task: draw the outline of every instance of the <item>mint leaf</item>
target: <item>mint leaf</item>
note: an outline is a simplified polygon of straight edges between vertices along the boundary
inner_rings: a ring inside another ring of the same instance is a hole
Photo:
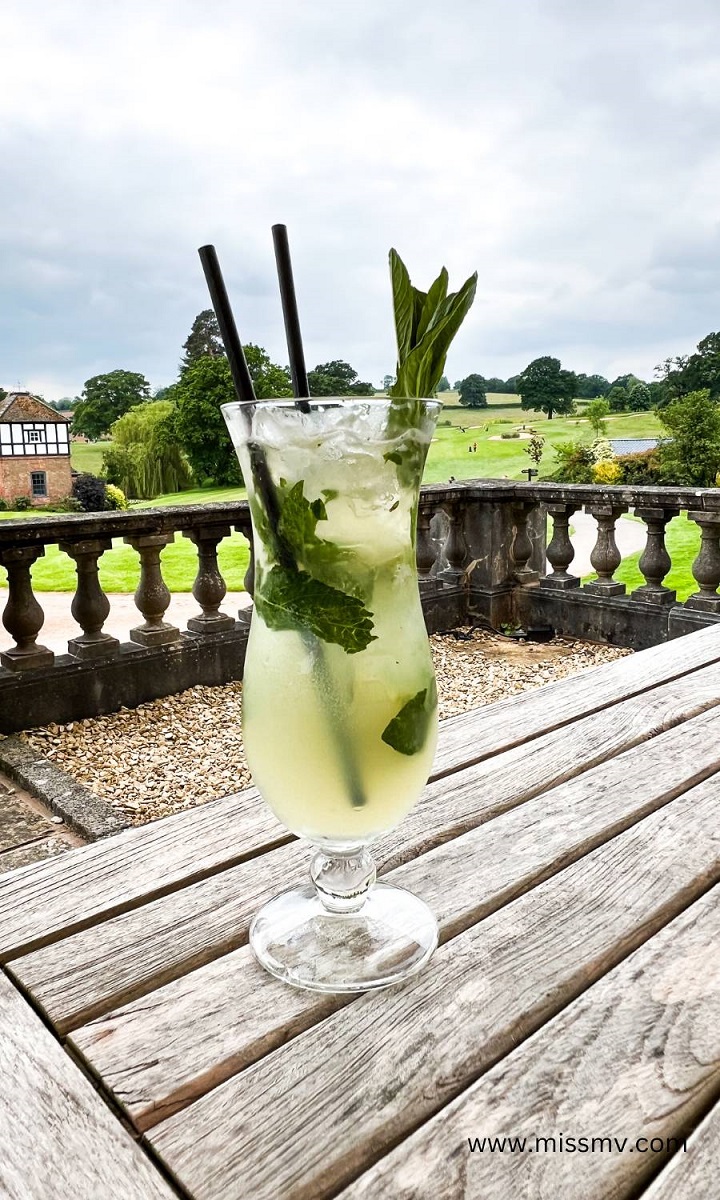
[[[431,685],[421,690],[405,704],[388,724],[382,734],[382,741],[398,752],[407,756],[411,756],[419,752],[425,744],[430,725],[431,718],[436,706],[437,696],[434,678]]]
[[[278,532],[283,541],[291,550],[296,560],[304,561],[306,548],[318,542],[316,527],[319,520],[328,520],[323,500],[318,499],[310,503],[304,495],[304,481],[300,480],[281,497],[278,525]]]
[[[307,631],[323,641],[339,645],[350,655],[362,651],[374,640],[372,614],[367,610],[362,601],[317,580],[302,570],[296,571],[275,565],[262,580],[255,593],[255,607],[269,629]]]

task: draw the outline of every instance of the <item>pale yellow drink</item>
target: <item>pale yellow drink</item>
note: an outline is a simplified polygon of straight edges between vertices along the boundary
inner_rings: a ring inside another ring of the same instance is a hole
[[[414,526],[419,478],[407,478],[421,470],[435,418],[395,439],[389,437],[371,403],[348,430],[348,412],[310,414],[301,433],[291,426],[303,425],[295,411],[255,421],[250,437],[255,451],[255,475],[247,449],[248,436],[229,424],[250,490],[255,532],[256,566],[255,607],[245,668],[244,735],[247,758],[257,787],[280,820],[291,830],[321,845],[357,846],[396,826],[417,800],[431,768],[438,732],[433,668],[418,592],[414,544]],[[295,564],[307,583],[307,576],[361,603],[372,638],[354,653],[302,626],[279,629],[276,606],[269,603],[287,529]],[[281,550],[267,523],[266,488],[257,477],[257,447],[272,482],[280,513]],[[307,545],[298,533],[299,519],[287,517],[293,505],[307,520]]]

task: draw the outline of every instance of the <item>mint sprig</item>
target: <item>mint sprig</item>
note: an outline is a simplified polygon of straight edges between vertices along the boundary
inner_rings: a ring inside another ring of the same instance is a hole
[[[305,571],[275,565],[261,580],[255,598],[256,608],[268,628],[275,630],[292,630],[309,632],[322,641],[339,645],[349,654],[361,652],[374,640],[372,614],[367,610],[362,601],[315,579]]]
[[[388,724],[382,734],[382,741],[401,754],[411,756],[419,752],[426,742],[432,716],[437,703],[437,693],[434,678],[428,686],[421,690],[405,703],[396,715]]]

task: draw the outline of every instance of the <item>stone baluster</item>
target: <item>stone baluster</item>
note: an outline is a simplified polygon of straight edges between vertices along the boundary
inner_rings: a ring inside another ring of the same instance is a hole
[[[192,589],[193,595],[202,609],[202,613],[189,619],[187,623],[188,629],[197,633],[214,633],[234,628],[235,622],[232,617],[218,610],[227,590],[226,585],[218,566],[217,557],[217,546],[223,538],[230,536],[231,530],[229,525],[199,526],[184,532],[183,536],[189,539],[198,549],[198,572]]]
[[[532,554],[533,548],[527,527],[528,517],[536,506],[534,502],[515,504],[512,508],[513,530],[513,539],[510,550],[512,562],[514,566],[514,578],[522,585],[526,585],[536,582],[539,576],[537,571],[530,569],[527,565]]]
[[[110,538],[88,538],[75,541],[67,540],[59,543],[59,548],[75,561],[77,576],[77,587],[71,606],[72,617],[83,629],[82,635],[68,641],[68,652],[82,660],[116,654],[119,650],[119,640],[102,631],[110,610],[110,604],[99,583],[98,570],[98,560],[103,553],[111,548],[112,542]]]
[[[8,598],[2,617],[3,624],[17,645],[0,653],[0,663],[10,670],[19,671],[49,667],[54,663],[54,654],[44,646],[37,644],[37,636],[44,622],[44,613],[33,592],[31,576],[31,569],[36,560],[45,554],[42,546],[5,547],[0,552],[0,563],[6,568],[8,577]]]
[[[720,582],[720,512],[688,511],[688,518],[699,525],[701,533],[701,544],[699,553],[692,565],[693,576],[700,586],[700,590],[689,597],[685,604],[687,608],[702,610],[715,613],[720,611],[720,596],[716,593]]]
[[[442,581],[445,586],[457,586],[459,580],[462,576],[467,557],[467,547],[463,531],[464,517],[464,506],[456,503],[443,504],[443,508],[448,520],[448,531],[444,546],[444,556],[448,564],[447,568],[442,572]]]
[[[249,545],[249,560],[247,569],[243,581],[246,592],[252,597],[254,592],[255,578],[255,552],[253,531],[249,511],[246,516],[239,520],[235,525],[235,529],[245,537]],[[244,619],[243,614],[247,611],[241,608],[239,616],[242,621]]]
[[[649,601],[654,603],[673,604],[677,593],[664,585],[663,581],[671,567],[671,560],[665,545],[665,529],[668,522],[679,513],[679,509],[665,509],[657,507],[642,507],[636,506],[633,512],[643,520],[647,527],[647,542],[639,561],[639,569],[645,580],[645,584],[637,588],[631,595],[631,599]]]
[[[136,605],[144,618],[144,623],[130,630],[130,639],[144,646],[155,646],[173,643],[180,637],[180,630],[163,620],[164,614],[172,598],[163,580],[160,562],[160,550],[174,540],[174,533],[162,534],[132,535],[123,539],[139,553],[141,568],[140,581],[134,596]]]
[[[435,514],[429,507],[423,506],[419,508],[417,523],[416,556],[418,574],[420,583],[426,586],[433,582],[431,578],[431,572],[436,560],[436,547],[430,531],[431,522]]]
[[[548,514],[553,518],[553,536],[546,550],[546,556],[553,569],[551,574],[540,580],[543,587],[564,590],[580,586],[581,580],[576,576],[569,574],[567,569],[574,558],[575,551],[570,538],[569,527],[571,517],[577,509],[577,505],[566,503],[549,503],[545,506]]]
[[[585,585],[585,590],[608,596],[613,595],[623,595],[626,590],[625,584],[613,579],[614,572],[623,560],[615,540],[615,527],[618,517],[627,510],[627,505],[601,504],[585,504],[585,511],[596,519],[598,526],[597,540],[590,556],[591,563],[599,578]]]

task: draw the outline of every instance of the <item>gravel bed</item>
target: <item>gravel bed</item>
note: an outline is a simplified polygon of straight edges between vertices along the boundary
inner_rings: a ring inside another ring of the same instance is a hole
[[[251,782],[243,751],[241,728],[242,683],[236,682],[219,687],[198,686],[180,694],[95,719],[31,730],[19,735],[94,793],[118,807],[134,824],[141,824],[246,788]],[[630,651],[614,647],[556,639],[547,643],[520,643],[477,629],[456,631],[430,638],[438,682],[440,718],[445,718],[627,655]]]

